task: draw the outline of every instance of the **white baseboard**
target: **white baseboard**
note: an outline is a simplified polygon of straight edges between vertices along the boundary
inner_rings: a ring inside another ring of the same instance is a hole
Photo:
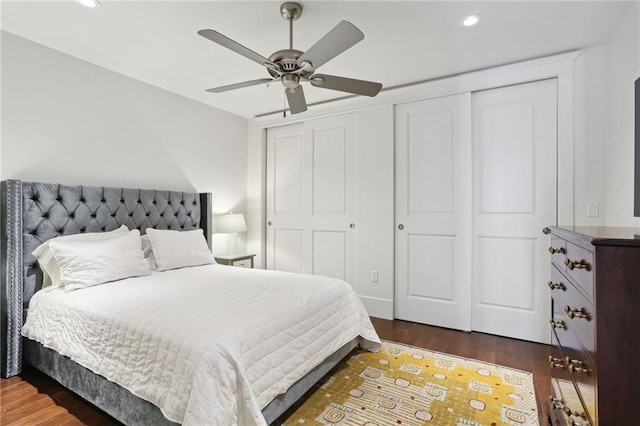
[[[366,296],[359,295],[359,296],[369,315],[370,316],[384,319],[393,320],[393,300],[388,299],[384,299]]]

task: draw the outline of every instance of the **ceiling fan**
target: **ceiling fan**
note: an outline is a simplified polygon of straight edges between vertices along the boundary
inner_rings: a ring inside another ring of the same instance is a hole
[[[335,90],[372,97],[377,95],[383,86],[379,83],[324,74],[315,74],[316,69],[364,39],[364,34],[354,25],[347,21],[342,21],[337,25],[305,52],[293,48],[293,22],[301,16],[302,7],[299,3],[287,2],[280,5],[280,12],[283,18],[289,22],[289,48],[274,52],[270,57],[266,58],[216,31],[209,29],[199,30],[198,34],[251,60],[265,66],[271,77],[254,80],[208,89],[207,92],[219,93],[240,88],[270,83],[274,81],[281,81],[284,87],[291,114],[301,113],[308,109],[301,83],[308,82],[315,87]]]

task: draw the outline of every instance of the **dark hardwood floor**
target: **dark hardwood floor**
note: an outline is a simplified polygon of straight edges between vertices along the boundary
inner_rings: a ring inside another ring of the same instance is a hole
[[[548,365],[549,346],[480,333],[468,333],[396,320],[392,321],[373,318],[373,324],[382,339],[416,346],[432,350],[484,361],[533,372],[541,425],[547,425],[547,414],[545,400],[550,391],[550,373]],[[20,377],[0,380],[0,424],[4,426],[15,425],[104,425],[119,425],[118,422],[44,375],[31,369],[26,369]]]

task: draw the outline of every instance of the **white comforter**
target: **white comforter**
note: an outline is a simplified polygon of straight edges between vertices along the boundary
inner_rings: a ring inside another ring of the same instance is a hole
[[[261,409],[342,345],[360,334],[369,349],[378,349],[379,339],[358,297],[346,282],[325,277],[212,265],[162,272],[65,293],[57,289],[43,289],[33,296],[23,332],[24,336],[42,343],[158,406],[166,417],[175,422],[194,425],[265,424]]]

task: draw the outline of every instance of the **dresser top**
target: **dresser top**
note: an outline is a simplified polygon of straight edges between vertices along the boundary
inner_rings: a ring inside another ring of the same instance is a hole
[[[583,243],[582,245],[593,245],[636,246],[640,247],[640,228],[622,227],[581,226],[551,226],[550,229],[552,233],[561,237]]]

